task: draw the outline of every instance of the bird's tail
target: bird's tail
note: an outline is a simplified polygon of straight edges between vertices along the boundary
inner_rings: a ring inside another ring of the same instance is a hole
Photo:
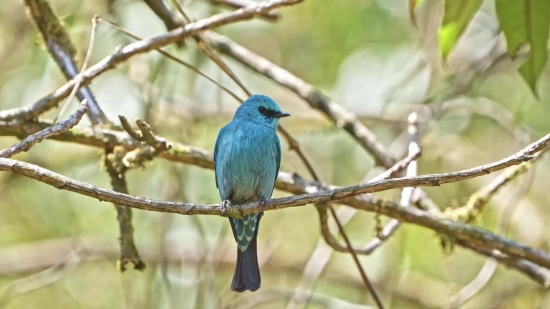
[[[237,261],[231,285],[231,290],[237,292],[243,292],[247,290],[254,291],[258,290],[261,285],[261,279],[257,256],[257,236],[259,228],[259,222],[262,215],[261,212],[258,217],[257,225],[253,236],[248,246],[244,252],[237,248]],[[231,218],[229,218],[234,235],[236,235],[234,224]]]

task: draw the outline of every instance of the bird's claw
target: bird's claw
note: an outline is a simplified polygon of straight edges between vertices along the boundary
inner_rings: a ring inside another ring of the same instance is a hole
[[[221,204],[221,206],[222,214],[226,215],[227,210],[231,208],[231,204],[230,200],[223,200]]]
[[[264,211],[267,203],[267,200],[263,197],[262,197],[259,202],[259,205],[262,211]]]

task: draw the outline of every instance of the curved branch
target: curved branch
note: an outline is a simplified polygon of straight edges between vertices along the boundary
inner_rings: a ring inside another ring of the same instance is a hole
[[[227,210],[225,215],[238,218],[244,214],[299,206],[311,203],[341,199],[353,207],[386,215],[404,222],[413,223],[456,238],[458,240],[489,249],[498,250],[511,257],[522,258],[550,269],[550,255],[540,250],[529,247],[480,228],[467,225],[450,220],[413,208],[405,208],[393,202],[379,200],[371,196],[362,196],[358,198],[370,201],[366,203],[358,203],[352,196],[364,193],[379,191],[399,187],[410,187],[420,185],[435,185],[470,178],[481,171],[482,173],[505,167],[521,158],[530,158],[533,152],[538,151],[550,141],[550,135],[546,137],[506,160],[460,172],[385,180],[372,183],[317,192],[296,196],[269,200],[262,205],[254,203],[244,205]],[[56,188],[79,193],[99,200],[117,203],[122,205],[146,210],[184,214],[224,215],[220,204],[208,205],[202,204],[167,202],[132,196],[96,187],[52,172],[38,166],[9,159],[0,158],[0,170],[8,171],[41,181]]]
[[[336,200],[348,201],[346,205],[356,207],[358,203],[363,204],[361,198],[347,199],[358,195],[398,188],[422,186],[435,186],[481,176],[524,162],[532,160],[538,152],[550,145],[550,133],[515,154],[499,161],[484,165],[456,172],[424,175],[415,177],[407,177],[382,180],[341,188],[335,188],[318,183],[308,182],[294,175],[280,173],[277,183],[277,188],[297,194],[314,191],[321,188],[326,190],[293,197],[275,207],[268,203],[266,208],[284,208],[312,203]],[[109,145],[120,145],[134,149],[141,145],[131,138],[128,134],[116,131],[104,130],[94,132],[90,130],[75,129],[53,137],[56,139],[79,142],[84,144],[102,147]],[[211,154],[197,148],[174,143],[170,143],[169,149],[159,155],[174,161],[189,163],[208,168],[214,168]],[[0,133],[18,136],[27,135],[34,130],[38,131],[35,123],[28,126],[25,124],[20,126],[0,125]],[[298,187],[295,185],[301,182]]]

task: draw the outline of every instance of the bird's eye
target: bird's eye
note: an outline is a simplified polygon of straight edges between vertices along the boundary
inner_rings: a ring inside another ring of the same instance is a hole
[[[265,115],[267,111],[266,108],[262,106],[263,107],[259,107],[258,110],[260,113]]]

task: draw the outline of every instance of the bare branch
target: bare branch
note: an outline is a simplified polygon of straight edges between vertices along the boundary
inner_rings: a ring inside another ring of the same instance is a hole
[[[87,110],[87,103],[85,99],[80,105],[76,112],[67,119],[67,120],[46,128],[25,138],[20,142],[7,149],[1,150],[0,153],[0,157],[8,158],[18,153],[22,152],[27,151],[35,144],[40,142],[46,138],[54,136],[67,131],[71,128],[75,126],[80,121]]]
[[[457,172],[390,179],[371,182],[343,188],[337,188],[314,183],[304,183],[300,186],[292,186],[297,182],[305,182],[301,178],[283,173],[282,172],[277,183],[277,188],[297,194],[301,194],[305,192],[314,192],[300,197],[293,197],[297,200],[288,201],[287,203],[296,203],[301,205],[309,203],[342,199],[361,194],[369,193],[398,188],[421,186],[438,186],[445,183],[454,182],[481,176],[533,159],[535,154],[550,144],[550,134],[549,134],[515,154],[500,161]],[[120,145],[132,149],[141,145],[124,133],[109,130],[89,131],[82,129],[74,129],[63,134],[53,137],[56,139],[76,142],[97,147],[103,147]],[[175,161],[192,164],[213,169],[212,155],[200,149],[175,143],[170,143],[170,148],[159,156]],[[0,134],[5,134],[18,136],[31,134],[37,131],[45,123],[36,123],[32,124],[23,124],[18,126],[0,125]],[[360,199],[349,200],[349,206],[355,207]],[[318,186],[326,190],[317,193],[315,189],[310,188]],[[278,205],[278,208],[289,207],[285,205]],[[287,180],[282,181],[281,176]]]
[[[89,83],[96,77],[109,70],[114,68],[119,64],[138,54],[144,53],[181,40],[205,30],[235,22],[250,19],[267,12],[278,7],[296,4],[304,0],[269,0],[231,12],[218,14],[190,24],[184,27],[173,30],[165,34],[133,43],[119,48],[113,53],[77,76],[82,75],[81,87]],[[77,84],[78,80],[74,78],[52,93],[46,96],[29,106],[7,110],[0,112],[0,120],[7,121],[17,119],[29,120],[52,108],[69,95],[73,87]]]
[[[78,127],[51,137],[52,139],[60,141],[71,142],[105,149],[120,146],[129,151],[134,150],[143,146],[140,141],[123,132],[105,129],[95,129],[83,127]],[[206,168],[213,169],[213,163],[212,154],[202,149],[177,143],[170,142],[170,148],[158,156],[174,162],[191,164]],[[0,135],[7,136],[15,136],[20,138],[24,138],[52,125],[51,122],[41,121],[37,121],[12,125],[0,122]],[[286,174],[291,182],[293,176]]]

